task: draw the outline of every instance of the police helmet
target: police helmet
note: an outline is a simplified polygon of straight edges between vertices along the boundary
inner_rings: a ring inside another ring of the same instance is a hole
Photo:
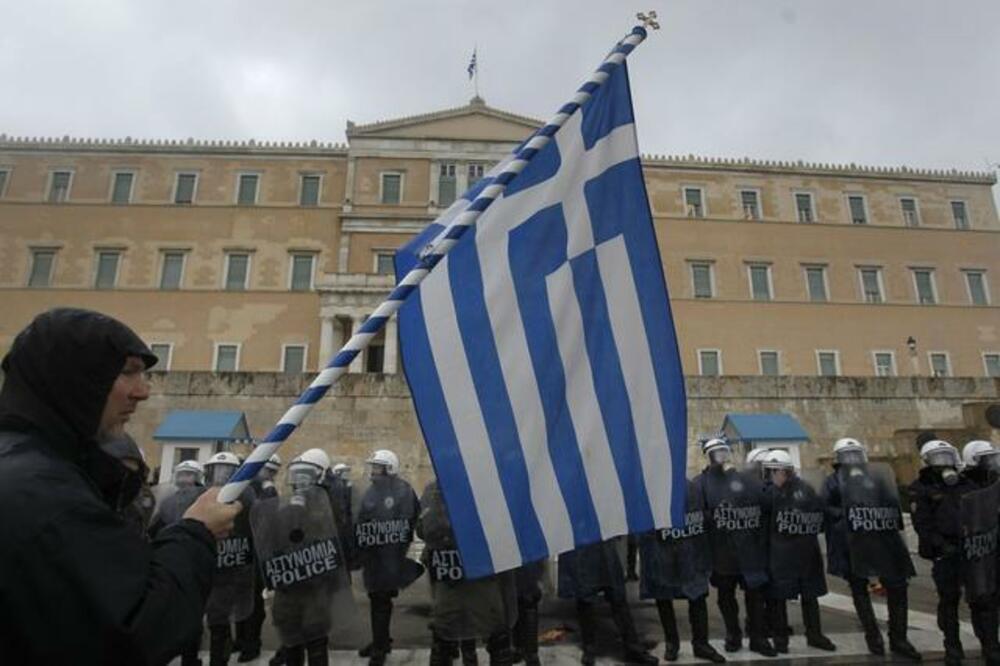
[[[794,463],[789,453],[785,450],[778,449],[769,451],[763,459],[761,465],[766,469],[794,469]]]
[[[987,458],[991,458],[1000,454],[998,450],[993,447],[992,443],[984,440],[974,440],[969,442],[963,447],[962,456],[965,466],[970,467],[975,467]]]
[[[384,467],[387,475],[397,475],[399,468],[399,460],[395,453],[389,450],[376,450],[366,462],[368,464],[374,466],[378,465]]]
[[[746,456],[746,465],[762,463],[764,458],[772,451],[770,449],[762,448],[754,448]]]
[[[839,464],[854,464],[867,462],[867,455],[865,447],[859,440],[847,437],[839,439],[834,444],[833,451],[835,458],[835,462]]]
[[[177,464],[173,471],[173,477],[175,481],[186,476],[191,479],[191,483],[198,484],[203,483],[204,471],[203,465],[195,460],[185,460]]]
[[[323,477],[329,467],[329,458],[323,450],[314,448],[306,451],[289,462],[288,469],[288,480],[292,486],[305,487],[318,483]]]
[[[277,454],[273,454],[269,459],[264,465],[263,467],[276,473],[280,468],[282,463],[280,458]]]
[[[946,441],[942,440],[931,440],[922,446],[920,452],[921,458],[926,465],[932,467],[960,467],[961,461],[957,449]]]
[[[220,452],[213,455],[204,465],[207,478],[211,485],[215,486],[222,485],[228,480],[239,466],[240,462],[239,458],[234,454],[230,452]]]
[[[351,466],[345,463],[336,463],[332,469],[332,473],[336,476],[345,476],[349,474],[351,470]]]

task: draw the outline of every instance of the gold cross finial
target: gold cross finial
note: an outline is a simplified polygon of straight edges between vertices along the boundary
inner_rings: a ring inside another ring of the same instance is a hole
[[[659,30],[660,26],[656,20],[657,14],[655,10],[651,10],[647,13],[639,12],[636,16],[638,20],[642,22],[643,26],[654,30]]]

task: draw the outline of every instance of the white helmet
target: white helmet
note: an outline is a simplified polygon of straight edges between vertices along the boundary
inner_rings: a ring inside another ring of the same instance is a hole
[[[180,476],[181,480],[186,476],[191,484],[199,484],[203,483],[204,473],[204,468],[197,460],[185,460],[177,464],[173,471],[173,478],[176,484]]]
[[[702,443],[702,452],[708,458],[710,465],[722,465],[727,467],[731,465],[732,451],[727,440],[720,438],[712,438]]]
[[[334,475],[339,476],[344,476],[350,473],[351,469],[351,466],[345,463],[338,463],[333,466],[332,471]]]
[[[322,449],[314,448],[306,451],[289,462],[287,480],[293,487],[302,488],[313,486],[322,480],[329,466],[329,457]]]
[[[220,452],[213,455],[204,465],[208,482],[214,486],[224,485],[240,465],[240,460],[236,455],[230,452]]]
[[[746,455],[746,464],[749,465],[764,461],[762,459],[766,457],[771,451],[770,449],[762,448],[754,448]]]
[[[308,464],[318,468],[323,474],[330,466],[329,456],[321,449],[315,447],[304,452],[292,460],[289,464],[289,468],[297,465]]]
[[[389,450],[376,450],[366,462],[368,465],[377,465],[385,467],[387,475],[397,475],[399,467],[399,460],[395,453]]]
[[[920,452],[920,457],[926,465],[933,467],[959,467],[961,464],[960,456],[956,448],[946,441],[937,439],[929,441],[922,446]]]
[[[865,447],[859,440],[850,437],[838,439],[834,444],[833,451],[835,458],[835,462],[839,464],[852,463],[854,464],[867,462],[867,453]]]
[[[963,447],[962,456],[964,464],[969,467],[976,467],[983,459],[1000,454],[1000,451],[994,448],[991,442],[980,440],[974,440],[969,442]]]
[[[269,459],[264,465],[264,468],[268,469],[276,473],[280,468],[282,463],[280,458],[277,454],[273,454]]]
[[[794,469],[794,464],[790,454],[786,451],[781,449],[777,449],[769,452],[762,462],[762,467],[769,469]]]

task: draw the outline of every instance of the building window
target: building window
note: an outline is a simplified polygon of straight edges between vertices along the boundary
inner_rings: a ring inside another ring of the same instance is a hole
[[[826,281],[826,269],[822,266],[806,266],[805,271],[809,300],[813,302],[824,302],[828,301],[828,293]]]
[[[714,282],[711,263],[704,262],[692,263],[690,264],[691,270],[693,294],[695,298],[713,298],[714,294]]]
[[[382,373],[384,366],[384,345],[372,345],[367,348],[365,356],[365,372],[370,373]]]
[[[899,199],[904,225],[908,227],[919,227],[919,217],[916,199],[907,197]]]
[[[375,273],[383,275],[394,275],[394,255],[390,252],[375,252]]]
[[[914,283],[917,297],[917,302],[921,304],[934,304],[937,302],[935,286],[933,276],[933,270],[929,269],[914,269],[913,272]]]
[[[99,251],[97,258],[97,268],[95,282],[96,289],[111,289],[115,288],[117,282],[121,253],[118,251]]]
[[[239,344],[217,343],[215,346],[215,358],[213,364],[215,372],[234,372],[238,370],[239,364]]]
[[[192,204],[195,199],[197,183],[197,173],[178,173],[176,176],[174,200],[174,204]]]
[[[382,204],[399,204],[401,200],[402,182],[402,174],[398,173],[383,173],[381,176],[381,195],[380,199]]]
[[[795,193],[795,202],[798,222],[803,223],[810,223],[815,221],[813,201],[813,197],[811,193]]]
[[[241,291],[248,289],[248,281],[250,269],[250,255],[247,253],[230,253],[226,255],[226,266],[225,289],[232,291]]]
[[[995,378],[1000,378],[1000,353],[984,353],[983,357],[986,374],[988,377]]]
[[[932,377],[946,377],[951,376],[950,358],[947,352],[928,352],[929,362]]]
[[[6,186],[10,179],[10,169],[0,169],[0,198],[4,197],[6,193]]]
[[[768,301],[772,299],[771,278],[769,265],[761,264],[750,264],[748,268],[751,292],[751,296],[753,300]]]
[[[162,260],[160,282],[159,286],[161,290],[176,290],[181,287],[185,257],[184,251],[165,251],[162,255]]]
[[[170,370],[172,359],[172,343],[152,343],[149,347],[158,360],[155,369],[161,371],[166,371]]]
[[[687,217],[700,218],[705,217],[705,212],[703,192],[701,188],[691,187],[685,187],[683,191],[684,197],[685,209]]]
[[[758,220],[761,218],[759,198],[759,193],[755,190],[740,190],[740,197],[744,219],[751,220]]]
[[[835,351],[826,351],[820,350],[816,352],[817,354],[818,369],[820,376],[830,377],[839,376],[840,372],[839,363],[839,352]]]
[[[303,345],[284,345],[282,353],[282,372],[286,374],[300,374],[305,371],[306,357],[306,347]]]
[[[879,377],[890,377],[896,375],[895,359],[893,351],[875,351],[873,354],[873,360],[875,371],[875,375]]]
[[[69,197],[72,178],[72,171],[55,171],[50,174],[50,184],[48,196],[48,202],[53,203],[61,203],[67,201]]]
[[[314,175],[306,174],[301,176],[300,189],[300,206],[307,207],[313,207],[319,204],[321,177],[320,175]]]
[[[985,277],[985,271],[979,270],[967,270],[962,272],[964,272],[970,301],[973,305],[982,306],[989,305],[990,300]]]
[[[111,197],[111,202],[115,204],[126,204],[131,203],[134,178],[133,172],[116,172],[113,176],[113,181]]]
[[[440,168],[437,202],[439,206],[444,207],[450,206],[457,199],[457,190],[456,167],[455,163],[441,163]]]
[[[31,267],[28,280],[28,286],[36,288],[50,287],[55,255],[55,250],[47,249],[31,250]]]
[[[868,219],[864,197],[859,195],[848,196],[849,209],[851,220],[853,224],[868,224]]]
[[[293,291],[310,291],[313,287],[314,266],[315,260],[315,254],[303,254],[291,254],[290,279],[290,289]]]
[[[759,360],[760,374],[766,376],[780,376],[779,352],[771,350],[760,350],[758,353]]]
[[[467,168],[467,188],[471,189],[473,187],[484,177],[485,171],[485,164],[469,164]]]
[[[699,369],[700,374],[704,376],[721,376],[721,352],[718,350],[704,350],[698,350]]]
[[[950,204],[954,222],[956,229],[965,230],[970,228],[966,204],[964,201],[951,201]]]
[[[867,303],[882,303],[884,299],[882,286],[881,269],[876,267],[859,268],[863,300]]]
[[[239,174],[238,181],[237,205],[255,205],[257,202],[259,175],[255,174]]]

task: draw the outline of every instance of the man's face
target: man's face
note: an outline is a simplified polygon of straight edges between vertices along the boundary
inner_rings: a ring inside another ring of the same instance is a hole
[[[115,381],[108,395],[100,423],[99,433],[103,435],[120,435],[123,431],[124,425],[136,409],[138,404],[149,397],[149,386],[145,376],[145,365],[141,358],[129,355],[121,372]]]

